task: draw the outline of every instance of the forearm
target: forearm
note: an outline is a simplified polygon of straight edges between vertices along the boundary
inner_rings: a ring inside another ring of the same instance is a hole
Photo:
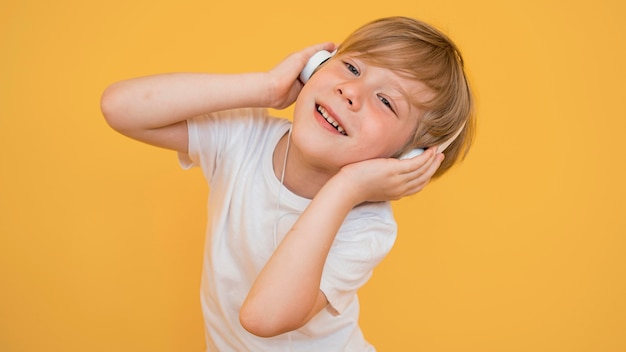
[[[324,264],[335,237],[346,216],[358,202],[347,191],[339,178],[333,178],[321,189],[280,244],[255,281],[242,308],[241,316],[244,327],[261,336],[271,336],[296,329],[303,325],[323,307],[319,305],[320,285]]]
[[[264,107],[281,109],[291,105],[297,97],[303,85],[296,78],[309,57],[319,50],[333,48],[332,42],[309,47],[289,56],[270,71],[259,73],[224,74],[185,73],[164,74],[132,79],[115,83],[106,89],[101,100],[101,109],[109,125],[114,129],[132,138],[151,144],[183,152],[188,148],[186,119],[213,112],[244,107]]]
[[[202,114],[239,107],[251,107],[266,106],[269,100],[270,87],[264,73],[229,74],[174,73],[137,78],[119,82],[112,85],[105,90],[102,99],[102,109],[106,119],[113,127],[119,130],[138,129],[154,129],[174,124]]]

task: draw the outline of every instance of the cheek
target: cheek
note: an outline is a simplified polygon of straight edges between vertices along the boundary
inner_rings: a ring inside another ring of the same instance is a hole
[[[359,144],[355,146],[357,153],[361,155],[366,159],[382,157],[388,157],[394,154],[402,146],[396,146],[399,144],[399,140],[396,134],[389,130],[385,130],[385,127],[368,129],[367,134],[367,138],[360,140]]]
[[[295,101],[292,119],[294,125],[299,124],[306,120],[305,116],[311,112],[314,107],[314,103],[309,99],[307,94],[303,90],[301,92],[296,101]]]
[[[369,133],[376,136],[382,140],[386,140],[389,142],[394,141],[398,141],[404,140],[406,136],[410,135],[412,130],[412,126],[405,124],[398,123],[398,121],[391,117],[387,116],[380,119],[368,126]]]
[[[401,124],[393,127],[385,126],[386,125],[379,126],[381,132],[377,137],[376,143],[380,145],[381,152],[388,156],[395,154],[407,145],[412,139],[414,134],[415,126],[408,124]]]

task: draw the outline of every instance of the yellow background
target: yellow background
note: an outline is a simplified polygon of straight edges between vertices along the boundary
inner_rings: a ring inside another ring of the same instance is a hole
[[[99,95],[108,84],[124,78],[169,71],[239,72],[268,69],[287,54],[306,45],[329,40],[339,42],[356,27],[375,18],[398,14],[424,19],[451,35],[463,51],[478,100],[478,136],[467,161],[417,195],[394,204],[401,229],[396,247],[361,292],[363,330],[380,351],[626,351],[626,181],[625,157],[626,7],[622,1],[522,1],[454,0],[316,1],[307,6],[292,0],[245,1],[191,0],[25,1],[3,0],[0,13],[0,351],[202,351],[204,344],[198,293],[204,231],[206,188],[199,170],[181,171],[173,153],[134,142],[108,129],[99,111]]]

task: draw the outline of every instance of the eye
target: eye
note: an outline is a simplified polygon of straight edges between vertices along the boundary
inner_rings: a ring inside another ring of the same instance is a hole
[[[379,96],[380,101],[392,111],[395,113],[395,109],[394,111],[392,104],[389,101],[389,100],[382,96]]]
[[[353,75],[358,76],[360,75],[360,73],[358,69],[350,63],[345,62],[343,63],[347,66],[346,67]]]

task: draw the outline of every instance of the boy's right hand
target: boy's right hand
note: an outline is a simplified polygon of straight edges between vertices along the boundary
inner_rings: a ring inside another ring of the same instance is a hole
[[[303,85],[298,79],[300,73],[310,58],[320,50],[335,51],[336,44],[328,42],[308,47],[292,54],[287,57],[276,66],[268,72],[270,83],[270,87],[268,108],[282,109],[287,107],[294,103]]]

